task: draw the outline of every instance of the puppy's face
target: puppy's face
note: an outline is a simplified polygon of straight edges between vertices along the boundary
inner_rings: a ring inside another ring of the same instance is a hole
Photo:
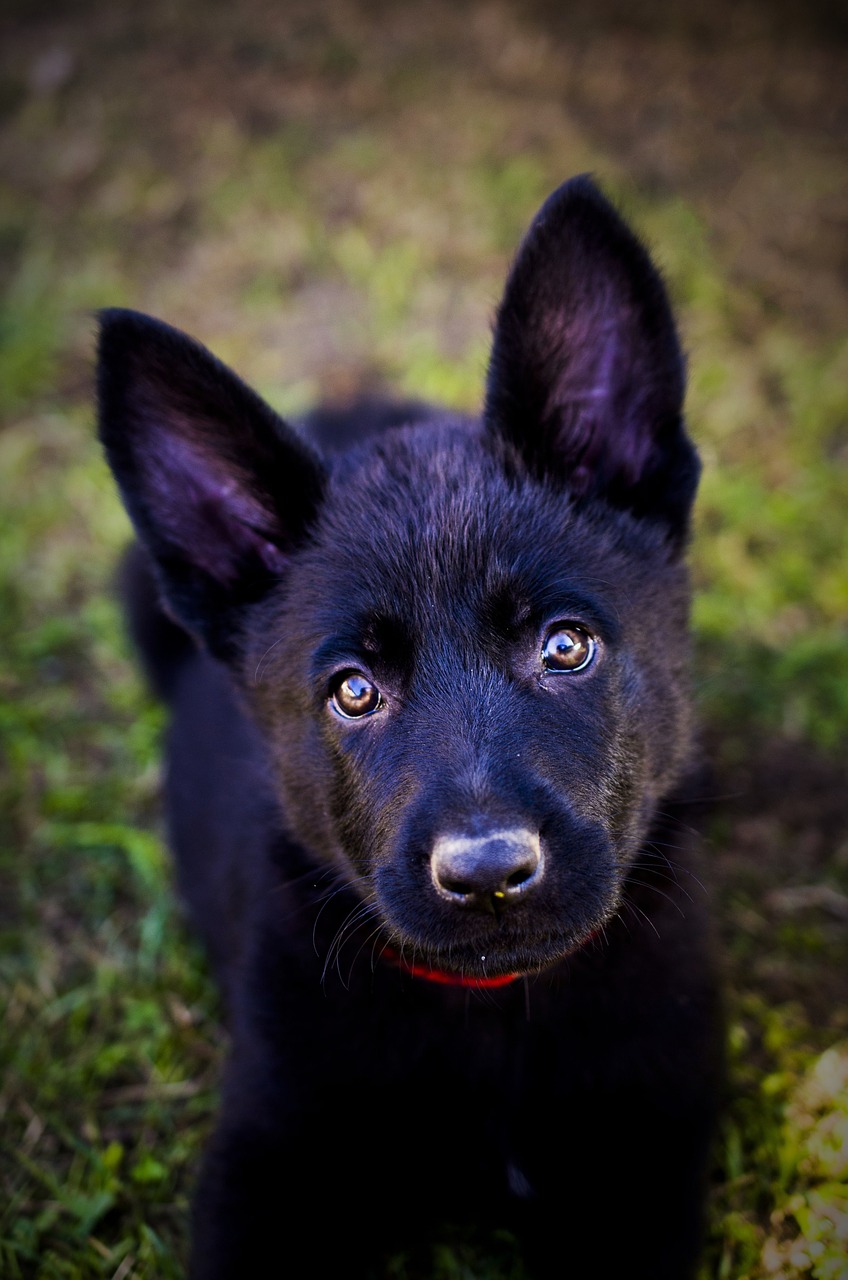
[[[599,502],[578,506],[559,488],[510,470],[508,452],[484,435],[446,421],[390,434],[379,450],[344,456],[333,469],[310,545],[293,558],[285,588],[258,608],[248,636],[244,684],[273,745],[287,823],[301,843],[338,868],[368,903],[391,944],[439,969],[480,976],[538,969],[578,947],[616,911],[623,875],[647,832],[658,799],[674,782],[689,746],[685,573],[657,530]]]

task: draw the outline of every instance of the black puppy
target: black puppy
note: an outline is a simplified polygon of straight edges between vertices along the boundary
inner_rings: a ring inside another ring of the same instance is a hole
[[[134,628],[155,682],[172,707],[167,806],[182,888],[226,990],[233,1040],[220,1119],[202,1170],[195,1208],[194,1277],[377,1275],[380,1258],[400,1246],[423,1246],[442,1222],[512,1231],[534,1276],[683,1280],[695,1267],[721,1042],[712,959],[680,813],[694,774],[688,671],[686,543],[699,466],[681,419],[685,369],[665,290],[643,247],[586,177],[556,190],[536,217],[511,271],[497,318],[482,422],[414,405],[315,415],[310,434],[297,434],[199,344],[151,318],[121,310],[103,314],[99,371],[100,433],[143,547],[132,562]]]

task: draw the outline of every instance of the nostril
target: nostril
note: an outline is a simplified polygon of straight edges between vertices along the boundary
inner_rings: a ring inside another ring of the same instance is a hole
[[[433,881],[436,886],[443,894],[455,897],[459,899],[464,899],[475,892],[473,883],[468,879],[451,874],[450,870],[441,863],[434,860],[431,867]]]
[[[536,868],[523,867],[510,874],[505,882],[505,888],[519,887],[532,877]]]
[[[448,875],[438,880],[439,885],[449,892],[459,896],[465,897],[475,892],[474,884],[469,880],[452,877]]]
[[[527,829],[512,829],[478,837],[440,836],[435,843],[431,858],[431,871],[434,884],[440,894],[457,904],[492,910],[495,904],[506,905],[525,895],[542,876],[543,860],[538,834]]]

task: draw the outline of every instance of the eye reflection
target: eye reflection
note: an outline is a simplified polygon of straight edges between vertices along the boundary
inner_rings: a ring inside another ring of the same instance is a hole
[[[572,673],[585,669],[593,659],[596,647],[596,643],[592,636],[582,628],[572,624],[559,624],[548,632],[542,648],[542,663],[545,670],[554,673]]]
[[[382,706],[382,699],[378,688],[361,673],[352,672],[345,675],[332,694],[330,701],[335,710],[346,719],[360,718],[371,714]]]

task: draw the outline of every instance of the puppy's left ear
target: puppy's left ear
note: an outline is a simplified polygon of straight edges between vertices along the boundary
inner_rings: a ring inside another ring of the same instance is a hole
[[[577,498],[599,498],[638,517],[660,523],[670,540],[683,542],[699,475],[697,455],[685,432],[682,418],[685,366],[665,288],[643,245],[586,176],[570,180],[551,195],[536,217],[518,253],[497,315],[488,380],[485,416],[488,428],[509,439],[536,474],[565,484]]]

